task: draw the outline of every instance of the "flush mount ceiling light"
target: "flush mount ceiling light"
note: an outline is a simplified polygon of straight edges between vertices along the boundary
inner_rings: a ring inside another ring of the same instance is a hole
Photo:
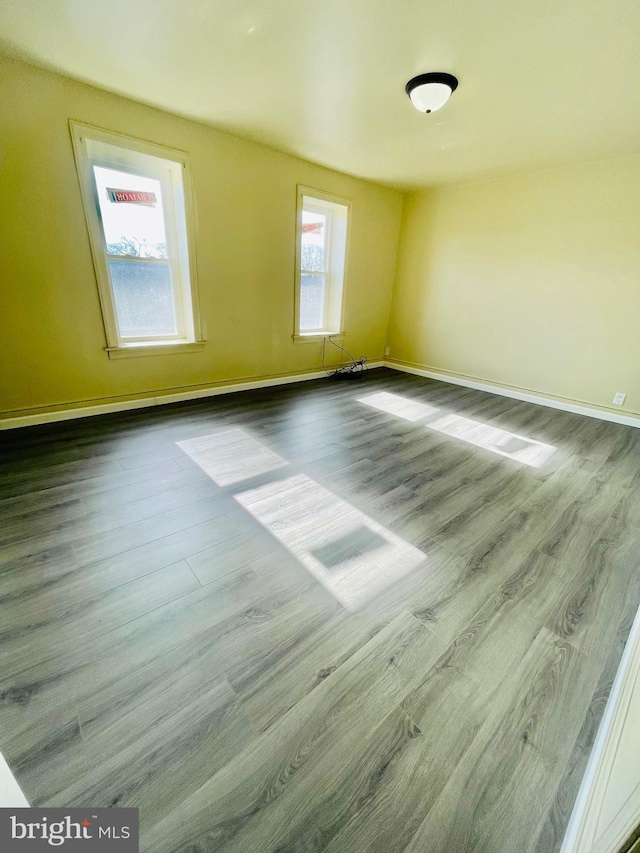
[[[432,72],[415,76],[407,83],[405,89],[413,104],[420,112],[431,113],[441,108],[448,100],[453,91],[458,87],[458,79],[450,74],[442,72]]]

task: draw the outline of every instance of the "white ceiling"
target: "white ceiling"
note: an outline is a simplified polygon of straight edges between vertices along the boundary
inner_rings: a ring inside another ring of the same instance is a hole
[[[640,1],[631,0],[244,0],[0,0],[0,44],[4,51],[118,93],[206,123],[348,173],[400,187],[446,182],[638,152],[640,145]],[[459,77],[460,86],[442,111],[427,116],[414,110],[403,89],[408,78],[427,71],[448,71]]]

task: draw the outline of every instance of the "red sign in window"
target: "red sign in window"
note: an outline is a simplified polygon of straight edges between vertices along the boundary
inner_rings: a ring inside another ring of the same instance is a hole
[[[148,206],[154,206],[157,202],[156,194],[152,192],[135,191],[107,188],[107,193],[110,201],[116,203],[125,203],[140,204]]]

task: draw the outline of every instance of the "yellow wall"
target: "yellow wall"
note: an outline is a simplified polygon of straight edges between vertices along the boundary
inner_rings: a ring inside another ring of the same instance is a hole
[[[346,285],[346,347],[359,357],[382,358],[390,306],[402,203],[400,193],[346,176],[30,66],[0,57],[0,413],[133,396],[260,376],[311,371],[320,368],[320,344],[293,344],[293,321],[296,185],[300,183],[353,199],[348,281]],[[68,118],[190,152],[198,221],[197,256],[201,307],[207,344],[204,352],[110,360],[104,351],[105,339],[68,125]]]
[[[578,165],[472,184],[442,187],[406,196],[397,277],[388,337],[392,359],[447,373],[468,376],[631,413],[640,413],[640,158],[627,158]],[[610,406],[615,391],[628,392],[623,409]]]
[[[412,193],[405,197],[393,307],[391,301],[402,205],[400,193],[346,176],[30,66],[0,57],[0,416],[175,391],[265,376],[318,370],[320,345],[292,343],[296,184],[301,183],[354,200],[346,307],[346,348],[375,360],[382,357],[388,324],[392,360],[609,408],[615,390],[629,394],[621,411],[640,413],[640,158],[624,158]],[[190,152],[198,219],[197,253],[201,306],[207,343],[205,352],[111,360],[104,353],[105,338],[68,126],[69,118]]]

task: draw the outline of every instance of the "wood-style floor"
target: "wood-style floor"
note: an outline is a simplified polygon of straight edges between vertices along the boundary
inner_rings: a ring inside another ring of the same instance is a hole
[[[145,853],[279,853],[323,850],[329,853],[551,853],[558,850],[640,595],[640,431],[417,377],[377,369],[358,382],[320,381],[5,433],[0,471],[0,748],[33,805],[139,806]]]

